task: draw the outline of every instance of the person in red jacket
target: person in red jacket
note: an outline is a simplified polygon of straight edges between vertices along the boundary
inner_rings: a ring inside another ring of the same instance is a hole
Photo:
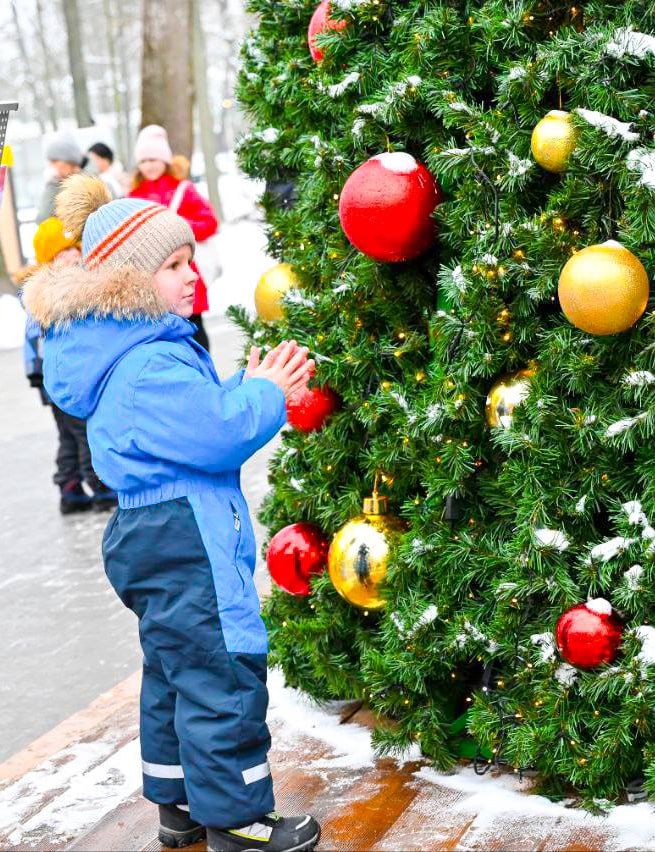
[[[143,128],[138,135],[135,147],[135,156],[137,167],[129,196],[155,202],[168,207],[188,222],[198,243],[205,241],[217,232],[219,223],[211,203],[199,193],[175,163],[165,128],[157,125],[150,125]],[[194,338],[209,351],[209,340],[202,321],[202,315],[208,308],[207,288],[197,268],[192,264],[194,271],[198,274],[192,315],[190,319],[197,328]]]

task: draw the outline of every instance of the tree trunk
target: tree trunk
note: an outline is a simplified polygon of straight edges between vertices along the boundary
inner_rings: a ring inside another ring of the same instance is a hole
[[[173,152],[190,158],[193,150],[193,88],[191,51],[192,35],[192,0],[144,0],[143,13],[143,52],[141,101],[142,113],[142,126],[157,124],[164,126],[168,133]]]
[[[193,66],[195,89],[202,150],[205,163],[205,171],[209,198],[218,216],[222,221],[223,215],[218,185],[218,172],[216,164],[216,141],[214,129],[214,122],[209,97],[206,70],[207,66],[205,42],[199,4],[199,0],[192,0],[193,28]]]
[[[123,97],[123,104],[125,135],[125,155],[126,159],[123,165],[127,168],[132,167],[132,156],[133,146],[131,113],[132,93],[130,85],[131,76],[127,50],[127,35],[126,28],[119,28],[117,35],[117,40],[120,65],[121,82]],[[123,19],[125,12],[123,0],[114,0],[117,7],[117,16],[119,20]]]
[[[82,52],[80,20],[77,0],[63,0],[63,6],[67,32],[67,39],[70,68],[73,81],[73,89],[76,117],[78,126],[85,127],[93,125],[94,121],[91,115],[86,78],[86,74]]]
[[[32,69],[32,64],[27,52],[19,20],[16,0],[12,0],[11,7],[16,34],[17,43],[24,69],[26,83],[31,95],[33,111],[39,125],[40,133],[45,133],[46,127],[42,111],[42,100],[37,89],[36,82]]]
[[[58,125],[58,104],[52,80],[57,76],[54,72],[52,65],[52,57],[46,40],[43,16],[42,0],[36,0],[36,26],[39,43],[43,57],[44,69],[44,84],[46,92],[46,97],[50,122],[53,130],[57,131]]]
[[[127,155],[127,141],[123,109],[124,87],[121,83],[118,63],[115,34],[115,23],[110,0],[103,0],[102,6],[106,30],[112,93],[114,104],[114,111],[116,119],[116,138],[119,157],[124,163]]]

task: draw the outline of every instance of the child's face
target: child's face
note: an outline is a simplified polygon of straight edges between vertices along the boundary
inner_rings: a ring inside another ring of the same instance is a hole
[[[150,159],[146,159],[139,162],[138,167],[141,173],[146,180],[154,181],[163,175],[166,169],[166,164],[162,160]]]
[[[189,265],[192,258],[191,248],[187,245],[178,249],[168,257],[154,275],[155,284],[159,293],[166,301],[171,312],[186,319],[192,315],[195,292],[195,285],[198,278],[197,274]]]
[[[81,257],[81,251],[75,246],[68,248],[61,251],[56,255],[55,259],[59,265],[68,266],[72,266],[78,263]]]

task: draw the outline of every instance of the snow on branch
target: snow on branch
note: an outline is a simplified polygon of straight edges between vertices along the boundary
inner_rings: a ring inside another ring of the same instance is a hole
[[[463,633],[458,634],[455,641],[460,648],[463,648],[471,639],[485,646],[490,653],[494,653],[498,650],[498,646],[496,642],[487,638],[478,628],[469,621],[465,619],[463,626]]]
[[[326,87],[322,82],[318,83],[317,87],[319,91],[326,92],[332,98],[336,98],[342,95],[359,81],[361,76],[359,72],[353,71],[347,75],[338,83]]]
[[[641,643],[642,646],[637,658],[644,667],[651,665],[655,665],[655,628],[647,625],[642,625],[635,628],[634,632],[637,638]]]
[[[636,500],[623,503],[622,507],[628,517],[628,522],[633,525],[637,525],[642,527],[642,538],[652,542],[655,540],[655,530],[651,525],[647,517],[643,511],[641,503]],[[649,549],[655,549],[654,543]]]
[[[647,370],[643,370],[639,371],[631,371],[627,373],[623,379],[623,383],[630,386],[642,387],[651,384],[655,382],[655,375],[651,372]],[[653,175],[655,181],[655,155],[653,159],[654,172]],[[653,187],[655,189],[655,182]]]
[[[540,660],[545,663],[555,659],[555,640],[553,634],[549,632],[545,633],[531,635],[531,642],[539,647],[540,656]]]
[[[564,533],[558,530],[544,528],[534,529],[534,534],[535,542],[539,547],[553,549],[563,553],[571,544]]]
[[[293,304],[297,304],[306,307],[313,308],[316,304],[314,300],[306,297],[298,289],[290,289],[283,297],[283,301]]]
[[[624,573],[625,580],[628,587],[631,591],[638,591],[640,588],[640,581],[644,571],[643,566],[635,564]]]
[[[575,668],[567,663],[562,663],[555,672],[554,675],[557,681],[566,687],[572,686],[576,679],[578,673]]]
[[[427,542],[420,538],[417,537],[412,540],[411,546],[415,554],[420,555],[436,550],[433,544]]]
[[[409,629],[397,613],[392,613],[391,619],[397,628],[400,636],[406,639],[410,639],[423,627],[435,621],[438,616],[438,610],[436,605],[429,605]]]
[[[647,413],[643,412],[636,416],[620,420],[613,423],[606,429],[605,436],[608,437],[613,437],[627,431],[639,422],[647,417]]]
[[[333,7],[342,11],[352,11],[352,10],[365,5],[370,1],[368,0],[332,0]]]
[[[461,293],[465,292],[468,286],[468,282],[463,272],[462,266],[458,264],[452,271],[451,278],[453,283]]]
[[[464,148],[459,148],[455,147],[444,149],[440,152],[439,157],[446,159],[460,159],[469,158],[473,154],[494,155],[496,152],[492,146],[475,146],[471,145]]]
[[[637,540],[635,539],[618,536],[594,546],[591,550],[588,558],[586,561],[588,565],[595,561],[599,561],[606,562],[615,557],[621,554],[631,545]]]
[[[512,67],[509,71],[507,77],[508,80],[512,81],[526,78],[528,73],[527,70],[524,66],[518,65]]]
[[[534,163],[528,159],[521,159],[512,152],[508,152],[509,164],[509,175],[512,177],[519,177],[527,173],[533,167]]]
[[[648,55],[655,55],[655,36],[635,31],[631,27],[616,29],[612,40],[605,46],[605,53],[616,58],[621,58],[626,55],[644,58]]]
[[[655,189],[655,151],[643,147],[635,149],[628,154],[626,161],[627,169],[640,173],[639,183],[650,189]]]
[[[635,141],[639,139],[639,133],[632,131],[632,122],[622,122],[601,112],[577,108],[575,111],[585,120],[591,125],[600,129],[606,133],[610,138],[619,137],[626,141]]]

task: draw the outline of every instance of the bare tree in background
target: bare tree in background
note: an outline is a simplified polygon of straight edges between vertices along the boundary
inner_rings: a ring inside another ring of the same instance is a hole
[[[23,65],[25,76],[25,81],[30,93],[32,101],[32,107],[42,135],[46,131],[46,127],[41,108],[41,98],[38,91],[35,77],[32,71],[32,63],[27,52],[23,36],[17,9],[16,0],[11,0],[12,17],[14,22],[17,44]]]
[[[193,109],[192,46],[192,0],[143,0],[143,48],[141,101],[142,125],[159,124],[166,128],[174,153],[180,153],[190,158],[193,150]]]
[[[128,155],[130,130],[129,125],[129,114],[127,123],[124,107],[126,84],[121,78],[116,42],[115,22],[112,7],[116,5],[116,0],[112,4],[111,0],[103,0],[102,6],[104,15],[109,55],[109,65],[112,91],[117,130],[116,136],[118,144],[119,156],[124,162]]]
[[[63,0],[63,7],[66,25],[68,50],[71,74],[73,79],[73,89],[76,119],[79,127],[86,127],[94,124],[90,109],[86,77],[86,72],[83,59],[80,20],[77,0]]]
[[[206,51],[199,0],[192,0],[193,28],[193,68],[201,144],[205,165],[205,170],[209,199],[220,220],[224,218],[218,188],[218,172],[216,164],[216,138],[214,128],[214,118],[212,113],[208,90]]]
[[[217,0],[219,19],[221,24],[224,55],[221,67],[222,77],[221,81],[222,103],[220,134],[221,148],[226,150],[232,148],[234,144],[234,134],[232,124],[232,114],[223,108],[223,102],[229,98],[234,86],[234,81],[231,74],[230,59],[234,54],[235,50],[234,40],[235,36],[231,23],[230,5],[228,0]]]
[[[43,81],[46,92],[46,100],[50,120],[53,130],[57,130],[58,124],[58,105],[53,83],[55,76],[50,48],[46,38],[46,28],[44,24],[43,7],[43,0],[36,0],[36,31],[42,55],[44,72],[44,76]]]
[[[134,140],[133,137],[131,111],[132,105],[132,83],[134,76],[134,70],[130,65],[128,58],[128,35],[126,26],[120,26],[117,31],[118,35],[117,40],[121,83],[122,89],[123,120],[125,131],[125,165],[131,165]],[[124,21],[128,13],[125,7],[125,0],[114,0],[114,4],[117,8],[119,21]],[[139,32],[139,42],[141,41]]]

